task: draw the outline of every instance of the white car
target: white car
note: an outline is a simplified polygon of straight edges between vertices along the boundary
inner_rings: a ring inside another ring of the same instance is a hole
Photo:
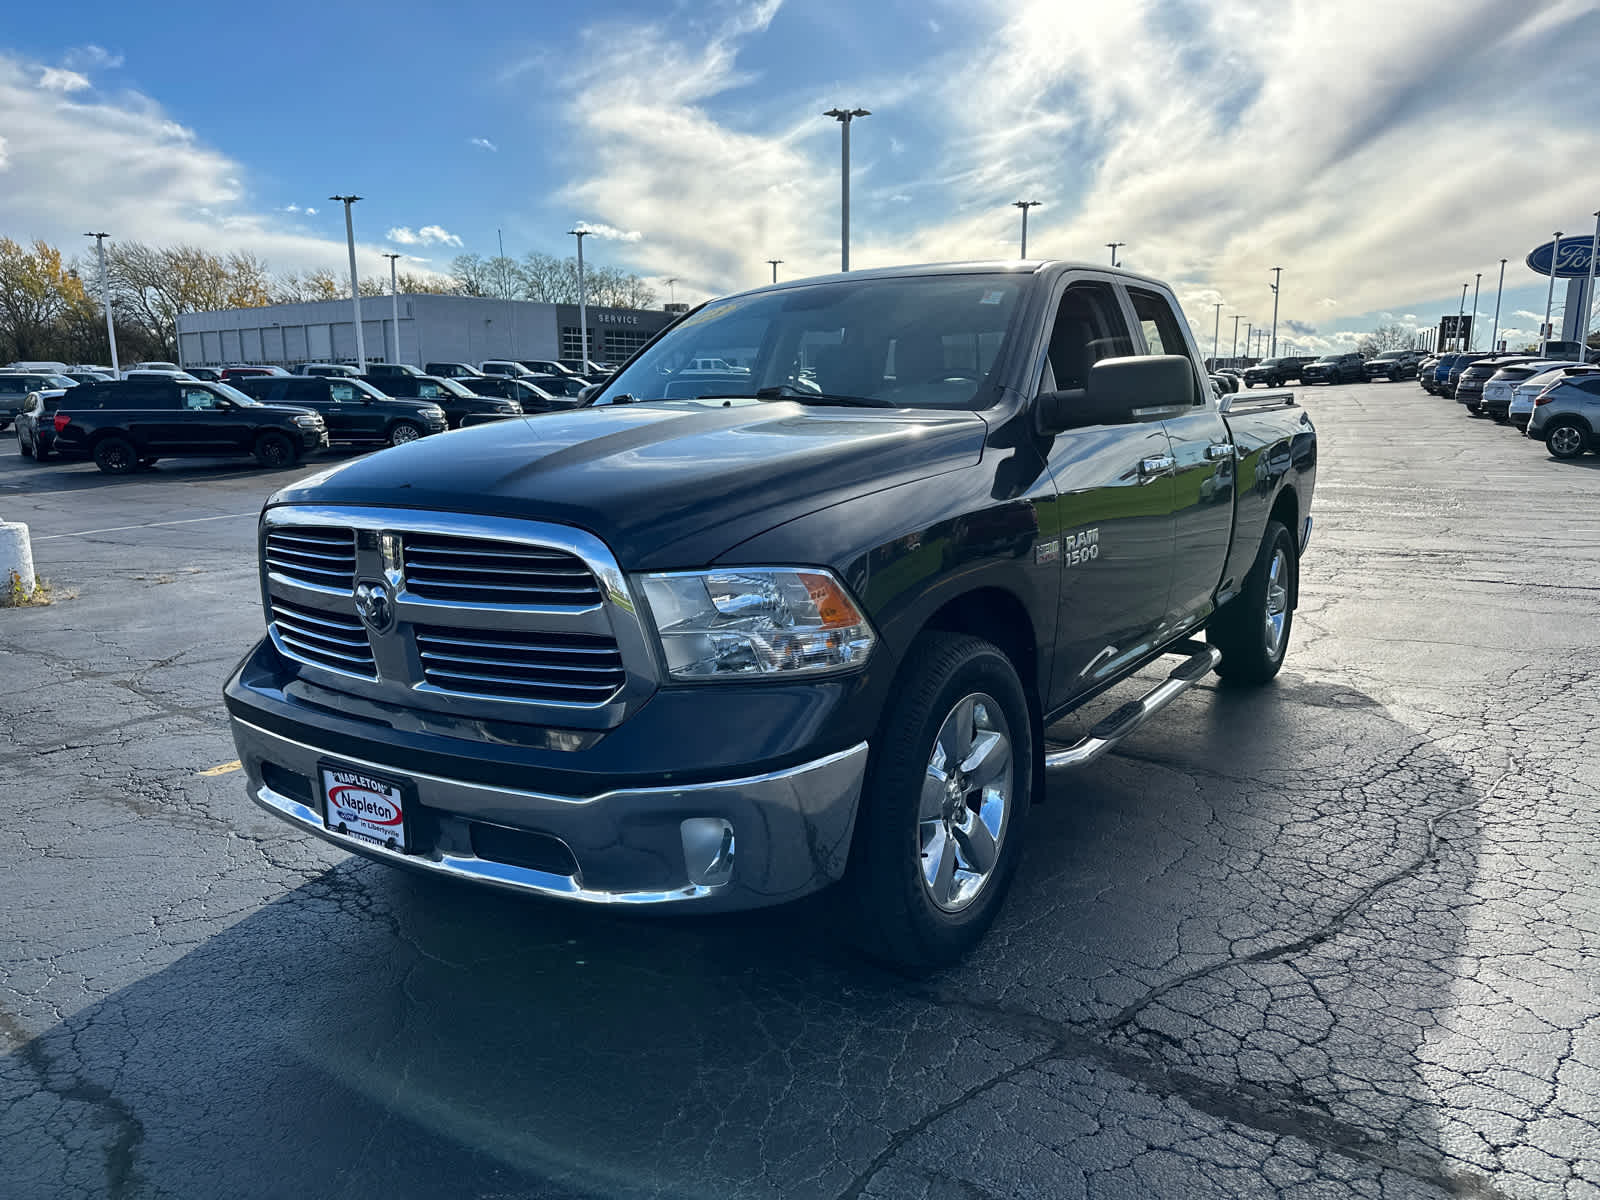
[[[135,363],[123,370],[122,375],[124,379],[128,378],[136,372],[146,375],[154,374],[177,375],[185,374],[184,369],[178,364],[162,361],[152,361]]]
[[[1571,375],[1600,374],[1600,366],[1568,362],[1554,365],[1546,364],[1528,364],[1536,368],[1524,377],[1509,384],[1510,396],[1508,411],[1509,420],[1519,429],[1526,429],[1535,407],[1535,399],[1540,392]],[[1488,399],[1487,386],[1484,399]]]

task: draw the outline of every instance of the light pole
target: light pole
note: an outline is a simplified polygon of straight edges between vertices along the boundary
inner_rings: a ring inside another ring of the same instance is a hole
[[[1234,322],[1233,339],[1233,344],[1230,358],[1230,362],[1237,358],[1238,326],[1240,321],[1245,319],[1242,315],[1236,314],[1233,317]]]
[[[1220,311],[1222,306],[1222,302],[1214,302],[1214,340],[1212,360],[1212,368],[1216,366],[1219,344],[1220,322]]]
[[[363,375],[366,371],[363,328],[355,253],[351,206],[362,198],[355,195],[334,195],[329,200],[342,202],[344,206],[350,273],[350,280],[358,369]]]
[[[1596,261],[1600,256],[1600,210],[1594,214],[1597,219],[1595,232],[1591,247],[1591,253],[1586,292],[1586,307],[1583,317],[1583,332],[1580,338],[1580,359],[1587,362],[1588,336],[1595,296],[1594,291],[1596,275]]]
[[[767,261],[770,265],[772,269],[771,276],[771,282],[775,284],[777,281],[777,267],[786,260],[772,259]]]
[[[103,243],[108,234],[103,232],[84,234],[95,239],[97,244],[97,254],[100,273],[101,291],[108,335],[113,376],[120,379],[119,363],[110,298],[108,275]]]
[[[498,270],[503,299],[507,302],[511,342],[507,357],[514,359],[517,347],[517,318],[512,296],[507,261],[504,254],[503,232],[497,228],[497,239],[499,250]]]
[[[1476,316],[1482,273],[1475,273],[1473,293],[1474,304],[1473,317],[1473,323],[1470,327],[1468,351],[1472,351],[1475,347],[1476,333]],[[1491,345],[1491,353],[1493,348]]]
[[[1036,200],[1019,201],[1013,202],[1013,206],[1019,208],[1022,214],[1021,229],[1021,245],[1019,258],[1027,259],[1027,234],[1028,212],[1031,207],[1038,206],[1042,203]]]
[[[1254,327],[1252,323],[1248,321],[1246,323],[1246,357],[1252,357],[1252,341],[1254,334]]]
[[[389,260],[391,265],[391,286],[392,320],[394,331],[394,362],[398,363],[400,359],[400,350],[397,281],[397,259],[402,256],[398,253],[386,252],[382,255]]]
[[[675,285],[678,280],[675,276],[664,280],[669,288],[669,303],[675,304]]]
[[[1466,292],[1469,284],[1464,281],[1462,296],[1458,306],[1458,321],[1455,330],[1455,338],[1458,350],[1465,350],[1462,332],[1462,318],[1464,314],[1464,307]]]
[[[871,115],[868,110],[858,108],[849,110],[834,108],[822,114],[839,122],[841,129],[841,170],[842,174],[841,213],[841,272],[849,272],[849,235],[850,229],[849,210],[850,188],[850,127],[854,119]]]
[[[1498,320],[1501,307],[1501,301],[1503,290],[1504,273],[1507,260],[1503,257],[1500,261],[1499,280],[1490,347],[1490,353],[1495,352],[1498,342]]]
[[[577,238],[577,266],[578,270],[580,341],[580,364],[583,372],[587,373],[589,369],[587,347],[586,304],[583,251],[583,239],[591,231],[576,228],[568,232]]]
[[[1553,305],[1553,295],[1554,281],[1559,260],[1560,239],[1562,235],[1561,231],[1555,231],[1550,265],[1549,288],[1547,295],[1547,306],[1544,327],[1541,331],[1540,351],[1541,357],[1545,354],[1550,332],[1550,324]]]
[[[1111,250],[1111,264],[1114,268],[1119,266],[1117,250],[1128,243],[1118,241],[1104,244]]]
[[[1276,328],[1278,320],[1279,294],[1279,286],[1281,282],[1282,266],[1272,268],[1275,278],[1271,287],[1274,297],[1274,303],[1271,342],[1271,357],[1277,357],[1277,347]]]

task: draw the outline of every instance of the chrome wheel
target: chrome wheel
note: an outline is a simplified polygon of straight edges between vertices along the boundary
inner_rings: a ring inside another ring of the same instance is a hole
[[[1275,658],[1281,650],[1286,622],[1289,596],[1289,567],[1287,555],[1280,546],[1275,552],[1270,563],[1267,580],[1265,614],[1265,637],[1269,656]]]
[[[1580,430],[1570,425],[1563,425],[1551,430],[1547,438],[1548,446],[1552,453],[1561,457],[1573,457],[1580,453],[1583,447],[1583,438]]]
[[[390,443],[395,446],[406,444],[418,440],[421,436],[420,430],[415,426],[407,422],[400,422],[395,425],[391,432]]]
[[[988,694],[975,693],[958,700],[941,725],[924,776],[918,822],[918,849],[922,882],[933,904],[945,912],[959,912],[977,897],[992,877],[1007,830],[1015,781],[1011,731],[1000,705]]]

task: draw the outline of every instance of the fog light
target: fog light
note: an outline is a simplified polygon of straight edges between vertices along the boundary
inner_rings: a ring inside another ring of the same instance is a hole
[[[698,886],[713,887],[727,883],[731,877],[734,865],[735,841],[732,824],[723,818],[700,817],[682,820],[680,831],[688,877],[691,883]]]

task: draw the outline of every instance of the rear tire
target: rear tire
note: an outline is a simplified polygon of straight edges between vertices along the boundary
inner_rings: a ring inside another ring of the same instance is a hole
[[[1582,427],[1571,421],[1564,421],[1553,425],[1547,430],[1544,441],[1549,452],[1553,457],[1565,460],[1576,459],[1584,453],[1587,439],[1586,432]]]
[[[1214,615],[1207,629],[1207,641],[1223,653],[1216,674],[1239,684],[1264,684],[1273,678],[1282,666],[1292,631],[1294,606],[1297,597],[1298,559],[1292,533],[1276,519],[1269,521],[1258,554],[1240,592]]]
[[[96,465],[102,472],[113,475],[126,475],[135,470],[138,462],[136,451],[128,440],[120,437],[113,436],[102,439],[95,445],[93,455]]]
[[[284,434],[278,432],[270,431],[260,435],[255,444],[254,454],[259,466],[270,469],[280,469],[294,465],[297,457],[294,446]]]
[[[1001,907],[1021,853],[1035,773],[1032,717],[1015,665],[993,644],[972,636],[931,631],[909,650],[906,671],[878,727],[860,807],[847,881],[852,935],[868,955],[904,968],[924,970],[956,962],[981,940]]]

